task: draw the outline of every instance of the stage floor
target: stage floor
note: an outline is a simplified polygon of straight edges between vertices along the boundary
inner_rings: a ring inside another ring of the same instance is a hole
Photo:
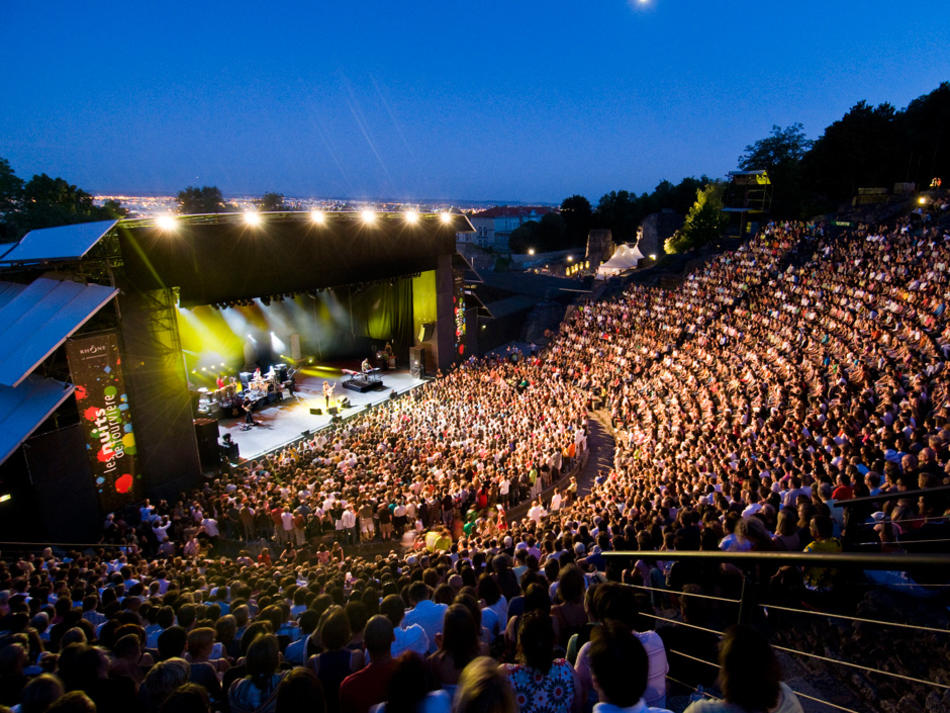
[[[238,444],[241,459],[253,459],[299,439],[306,432],[313,432],[331,424],[331,417],[326,411],[322,388],[325,380],[337,385],[331,397],[331,406],[338,406],[343,396],[348,397],[352,405],[338,412],[344,418],[348,418],[388,399],[394,389],[399,395],[422,384],[425,380],[412,377],[408,371],[395,370],[382,373],[383,389],[362,393],[342,388],[344,376],[340,370],[323,367],[310,367],[298,371],[296,397],[285,396],[283,400],[254,412],[254,418],[260,424],[242,432],[243,418],[228,418],[219,421],[219,437],[230,432],[232,440]],[[323,410],[323,415],[311,415],[310,410],[313,406]]]

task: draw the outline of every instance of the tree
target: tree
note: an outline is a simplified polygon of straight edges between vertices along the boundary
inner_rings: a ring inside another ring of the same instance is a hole
[[[16,231],[13,223],[14,213],[19,210],[22,200],[23,180],[16,176],[7,159],[0,158],[0,242],[7,242],[16,238]]]
[[[722,210],[722,194],[725,186],[720,182],[712,182],[696,193],[696,199],[686,216],[683,227],[665,241],[664,250],[668,253],[682,253],[718,239],[724,224]]]
[[[950,178],[950,82],[943,82],[937,89],[912,101],[898,119],[899,125],[907,145],[904,179],[916,182],[919,187],[928,186],[932,178],[940,176],[945,179]]]
[[[220,189],[215,186],[204,186],[200,188],[189,186],[177,194],[178,212],[184,214],[218,213],[227,211],[230,207],[224,200]]]
[[[804,184],[814,189],[819,204],[828,209],[851,198],[859,187],[887,187],[906,177],[906,148],[894,107],[886,103],[873,107],[862,100],[852,107],[842,118],[828,126],[821,137],[817,140],[802,162]]]
[[[23,187],[17,209],[8,216],[7,222],[11,224],[17,237],[35,229],[124,217],[128,212],[116,201],[108,201],[104,206],[96,206],[90,194],[61,178],[53,178],[44,173],[32,177]]]
[[[799,163],[814,143],[806,138],[803,125],[798,122],[783,129],[777,125],[773,125],[771,134],[767,137],[745,147],[745,153],[739,157],[739,166],[744,170],[757,170],[764,169],[772,172],[786,166]]]
[[[586,197],[579,195],[573,195],[561,201],[560,214],[565,224],[565,237],[568,247],[586,245],[587,237],[592,224],[593,214],[592,207]]]
[[[567,239],[567,232],[566,222],[562,216],[556,212],[551,212],[544,215],[540,220],[538,237],[540,242],[539,251],[545,252],[565,249],[569,247]]]
[[[540,245],[540,224],[536,221],[527,221],[514,230],[509,237],[509,250],[513,253],[525,253],[532,248],[539,252],[544,252]]]
[[[255,202],[260,211],[268,211],[275,212],[287,210],[284,200],[283,194],[275,192],[269,192],[264,194]]]
[[[8,160],[0,157],[0,219],[19,207],[22,195],[24,185],[23,180],[16,176]]]
[[[638,204],[638,199],[627,191],[611,191],[611,192],[602,196],[598,203],[593,222],[596,227],[607,228],[611,229],[614,242],[618,243],[627,242],[633,239],[642,216],[642,210]]]
[[[738,165],[744,171],[767,170],[773,189],[772,214],[782,217],[796,217],[800,212],[802,196],[801,173],[801,162],[813,144],[805,135],[803,125],[799,123],[794,123],[783,129],[777,125],[773,125],[771,135],[745,147],[745,153],[739,157]]]

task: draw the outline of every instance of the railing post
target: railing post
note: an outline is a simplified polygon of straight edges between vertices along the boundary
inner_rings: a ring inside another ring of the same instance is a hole
[[[737,624],[749,624],[755,609],[755,598],[754,594],[755,588],[754,584],[750,580],[750,575],[747,569],[742,574],[742,582]]]

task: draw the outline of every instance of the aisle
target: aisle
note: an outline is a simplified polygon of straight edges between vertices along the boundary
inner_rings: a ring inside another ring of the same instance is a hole
[[[589,456],[577,477],[579,495],[583,496],[589,493],[595,478],[601,470],[609,471],[613,466],[615,447],[615,440],[609,422],[609,413],[605,411],[592,412],[589,422],[590,431],[588,437]]]

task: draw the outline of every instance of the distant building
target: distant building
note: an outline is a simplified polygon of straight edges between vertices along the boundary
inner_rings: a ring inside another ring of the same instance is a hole
[[[490,248],[501,251],[507,251],[509,247],[509,240],[511,233],[523,224],[530,221],[535,221],[539,222],[544,215],[558,211],[556,207],[544,206],[499,206],[472,213],[469,217],[472,224],[475,229],[475,233],[461,233],[457,235],[459,242],[469,242],[484,248]]]
[[[664,254],[664,241],[683,225],[684,217],[669,209],[665,209],[660,212],[651,214],[645,217],[640,227],[637,247],[644,256]]]

